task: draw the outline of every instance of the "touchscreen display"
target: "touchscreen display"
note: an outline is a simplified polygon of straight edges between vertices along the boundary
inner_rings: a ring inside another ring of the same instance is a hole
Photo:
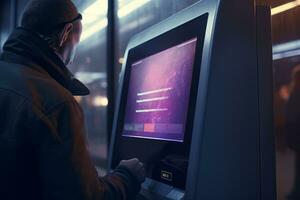
[[[122,136],[158,140],[162,140],[180,142],[184,142],[185,128],[187,117],[192,80],[193,70],[197,40],[197,37],[145,58],[134,62],[131,66],[126,108],[125,112]]]

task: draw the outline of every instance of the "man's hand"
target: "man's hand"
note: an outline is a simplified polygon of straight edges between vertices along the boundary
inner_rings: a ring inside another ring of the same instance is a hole
[[[146,174],[144,166],[144,164],[140,162],[137,158],[132,158],[134,159],[126,160],[122,160],[119,165],[119,166],[123,166],[127,168],[132,174],[136,176],[136,177],[141,183],[145,181]]]

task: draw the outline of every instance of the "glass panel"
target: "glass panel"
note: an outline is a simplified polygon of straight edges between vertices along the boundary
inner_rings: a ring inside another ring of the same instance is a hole
[[[85,115],[86,130],[88,145],[91,155],[97,166],[101,168],[106,168],[107,150],[107,137],[106,122],[107,114],[106,116],[108,102],[107,95],[106,58],[106,40],[107,18],[107,0],[74,0],[74,2],[79,10],[79,11],[83,16],[82,25],[83,23],[83,31],[80,44],[77,49],[76,59],[70,68],[71,70],[77,78],[87,85],[91,92],[90,96],[82,97],[76,97],[80,103],[84,111]]]
[[[274,84],[274,119],[276,143],[277,197],[278,200],[295,200],[300,199],[300,65],[300,25],[299,27],[300,7],[296,4],[290,7],[287,1],[282,2],[278,1],[274,1],[271,5],[273,7],[272,12],[273,13],[272,20],[273,50]]]
[[[1,29],[0,38],[0,53],[2,52],[2,48],[9,35],[13,29],[14,27],[12,16],[12,8],[13,4],[11,2],[7,1],[1,1],[0,6],[0,19],[6,19],[4,20],[0,20],[0,31]]]

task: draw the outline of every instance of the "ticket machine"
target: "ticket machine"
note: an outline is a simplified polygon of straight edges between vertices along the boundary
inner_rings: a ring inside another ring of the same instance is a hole
[[[130,41],[126,51],[125,62],[121,71],[109,159],[109,169],[114,169],[122,159],[138,158],[145,163],[148,178],[142,186],[140,198],[148,199],[227,200],[275,200],[275,169],[272,126],[272,62],[270,32],[270,9],[255,7],[253,0],[203,0],[133,37]]]

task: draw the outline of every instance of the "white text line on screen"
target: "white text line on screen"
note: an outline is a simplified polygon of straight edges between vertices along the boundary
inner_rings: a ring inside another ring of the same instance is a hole
[[[168,109],[166,108],[159,108],[155,109],[146,109],[136,110],[136,113],[140,113],[153,112],[159,112],[168,111]]]
[[[138,103],[142,103],[147,102],[158,101],[165,100],[169,98],[168,96],[164,96],[164,97],[151,98],[147,99],[141,99],[135,101]]]
[[[149,91],[138,93],[137,92],[137,96],[141,96],[151,94],[163,92],[172,90],[172,88],[163,88],[161,89],[160,89]]]

